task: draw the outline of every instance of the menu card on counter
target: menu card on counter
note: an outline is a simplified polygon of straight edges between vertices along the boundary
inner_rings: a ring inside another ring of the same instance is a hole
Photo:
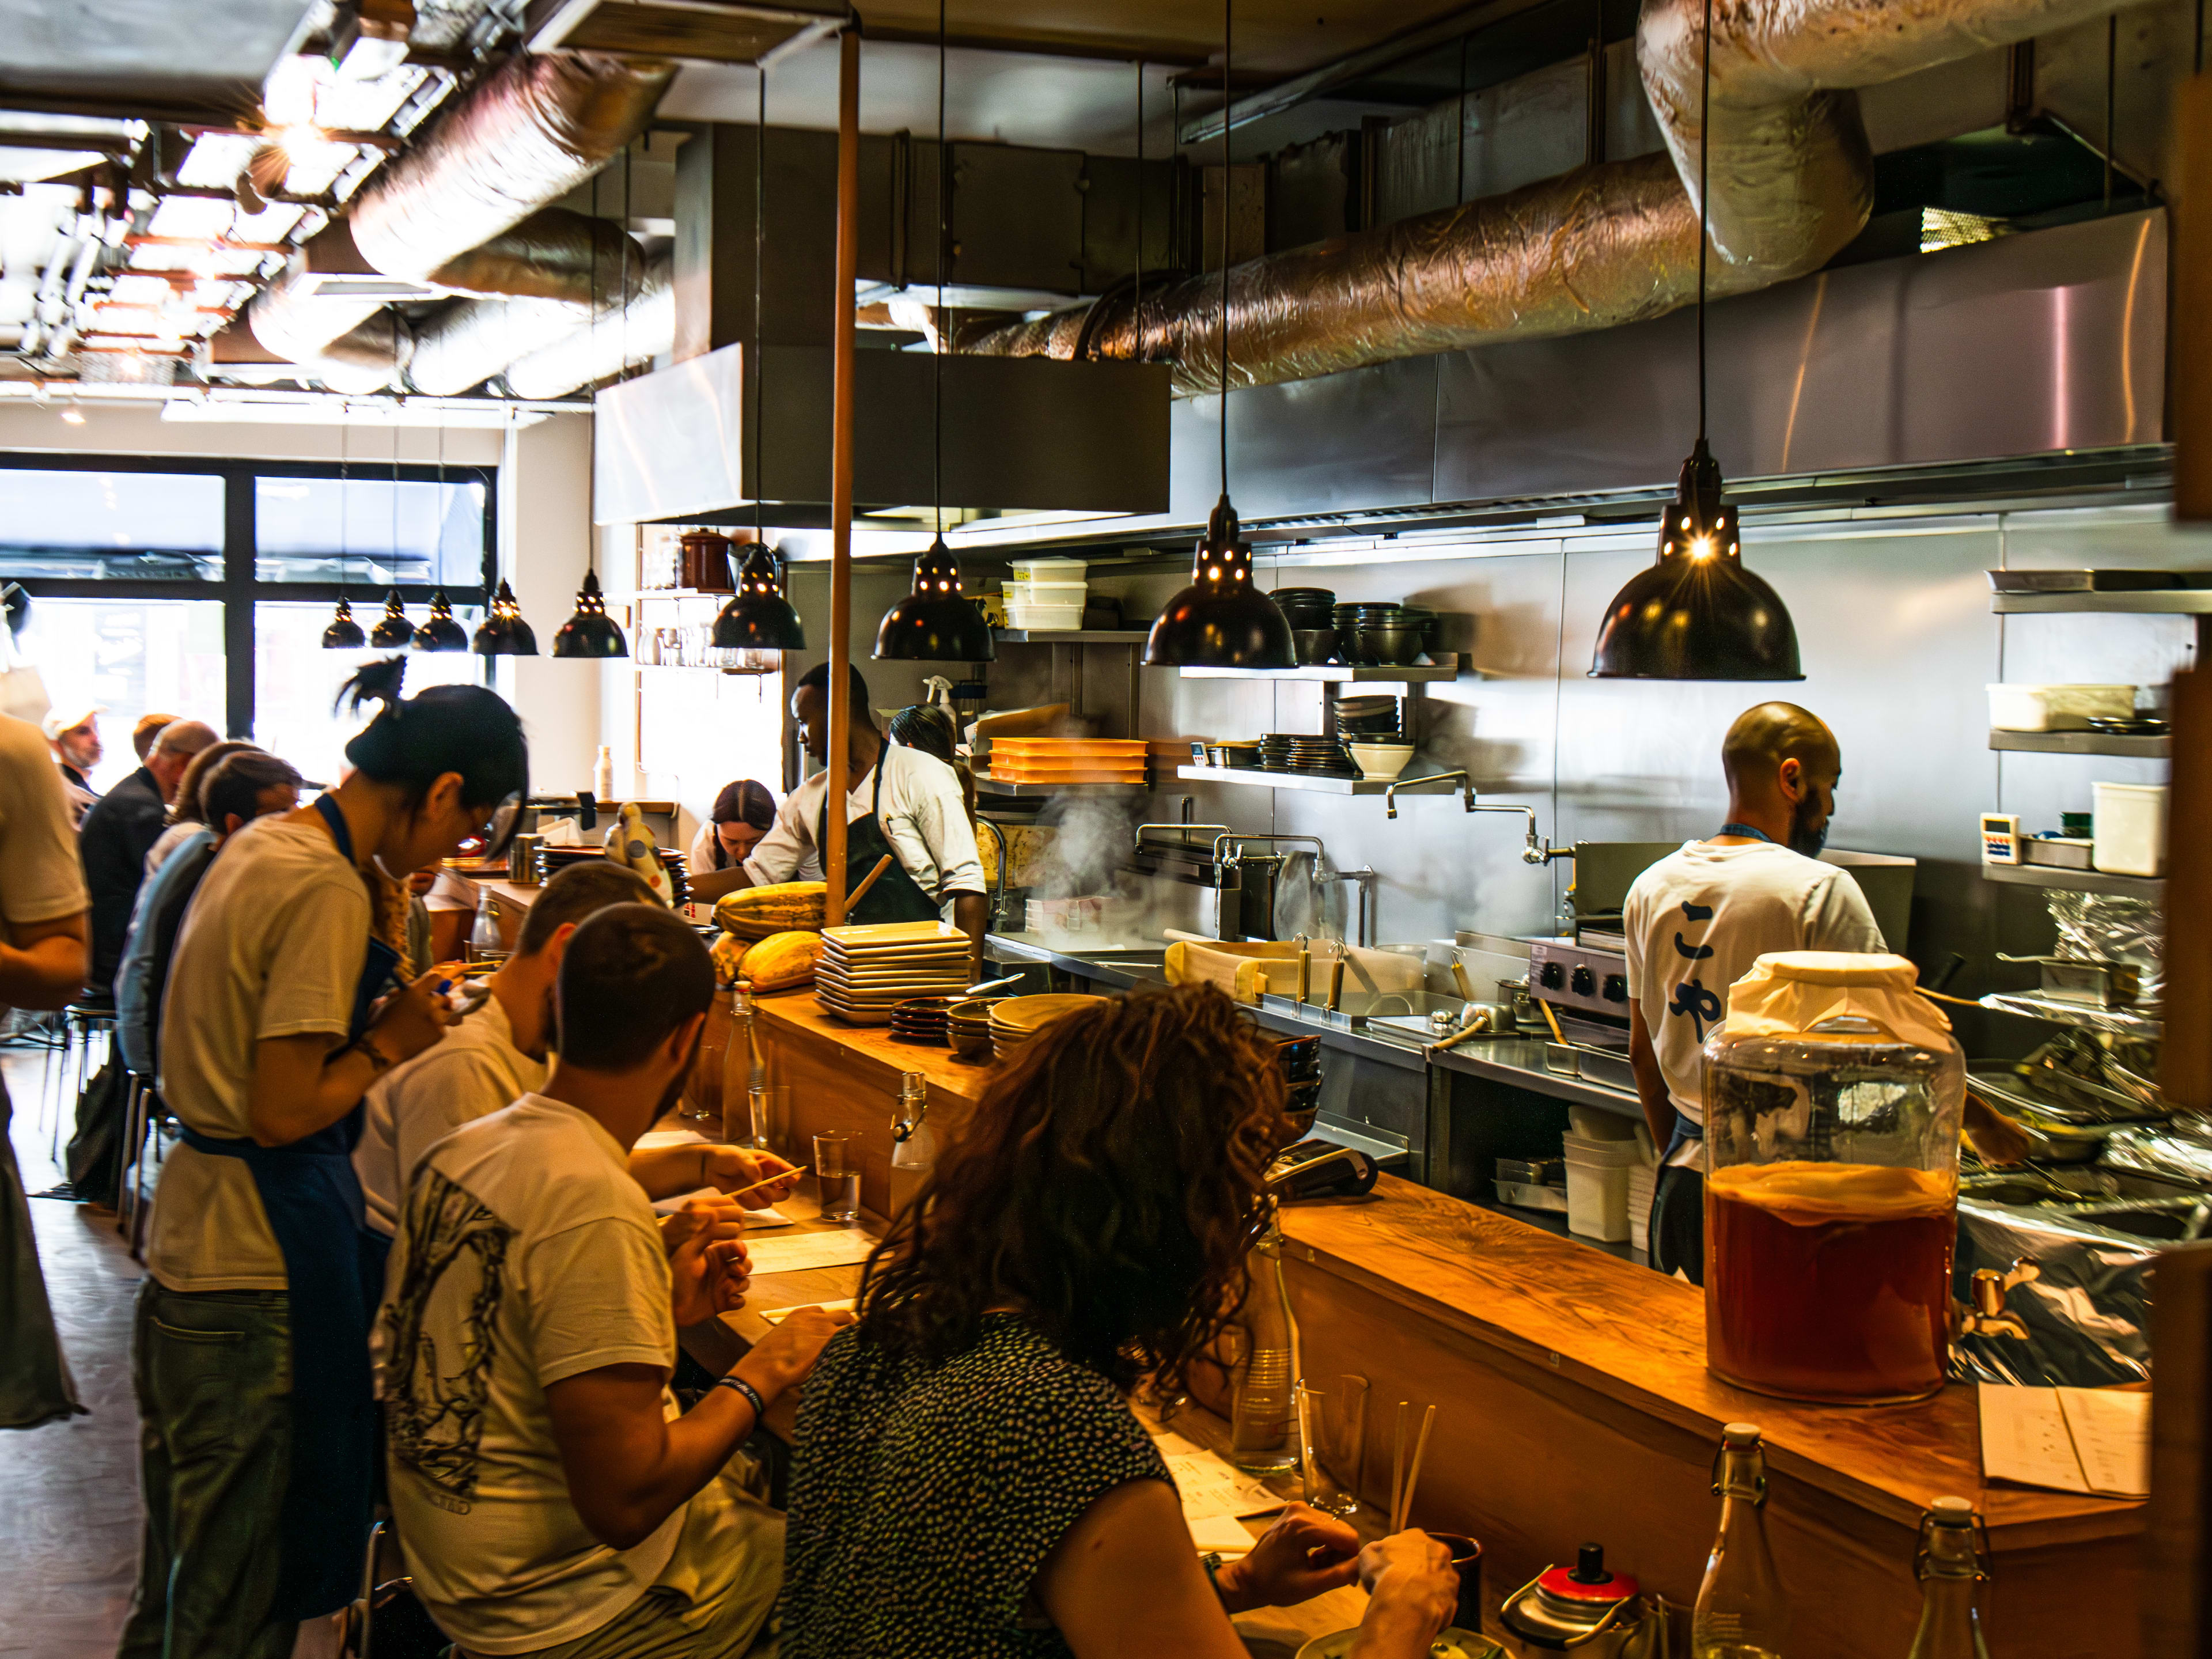
[[[2118,1498],[2147,1499],[2149,1487],[2150,1394],[2135,1390],[2019,1387],[1983,1384],[1978,1389],[1984,1477],[2037,1487]]]
[[[1273,1514],[1283,1509],[1285,1501],[1214,1454],[1170,1431],[1152,1437],[1173,1477],[1196,1550],[1235,1557],[1249,1552],[1255,1540],[1243,1523],[1244,1518]]]
[[[866,1231],[857,1229],[788,1234],[746,1243],[752,1274],[757,1275],[854,1265],[864,1262],[878,1241]]]

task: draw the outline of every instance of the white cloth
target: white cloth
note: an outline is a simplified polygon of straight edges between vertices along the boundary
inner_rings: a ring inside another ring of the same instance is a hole
[[[948,920],[953,894],[988,892],[973,827],[968,819],[961,785],[952,768],[927,753],[885,743],[878,765],[884,772],[879,820],[885,839],[907,873],[924,893],[938,900]],[[820,864],[814,838],[828,790],[827,770],[810,776],[786,798],[771,827],[744,865],[756,884],[767,884],[798,879],[808,858]],[[866,817],[875,806],[875,768],[850,785],[847,803],[848,823]]]
[[[1765,953],[1796,951],[1881,951],[1885,945],[1863,892],[1844,871],[1769,842],[1722,846],[1693,841],[1646,869],[1634,882],[1623,907],[1630,996],[1643,1013],[1675,1109],[1702,1126],[1701,1060],[1703,1044],[1725,1016],[1729,989]],[[1700,1162],[1694,1142],[1667,1161],[1675,1165]]]
[[[385,1354],[391,1501],[416,1589],[440,1626],[471,1655],[523,1654],[573,1641],[609,1623],[633,1604],[668,1564],[686,1516],[681,1504],[643,1543],[619,1552],[596,1542],[573,1506],[544,1400],[548,1385],[609,1365],[643,1364],[672,1373],[676,1346],[669,1273],[647,1200],[628,1171],[621,1146],[595,1120],[574,1108],[534,1093],[446,1137],[416,1170],[391,1261],[379,1334]]]
[[[370,1224],[386,1236],[395,1232],[412,1172],[430,1148],[464,1124],[501,1110],[520,1097],[543,1088],[549,1066],[516,1048],[507,1012],[495,993],[466,1019],[449,1029],[441,1041],[393,1068],[373,1085],[367,1096],[363,1133],[353,1155]]]
[[[198,890],[178,938],[162,1007],[158,1060],[162,1101],[185,1125],[211,1137],[249,1137],[248,1092],[258,1041],[289,1036],[324,1033],[341,1042],[349,1028],[369,937],[372,906],[362,875],[340,854],[320,818],[282,815],[259,818],[229,838]],[[146,1256],[149,1269],[167,1289],[182,1291],[287,1289],[284,1263],[247,1165],[239,1158],[204,1154],[179,1144],[161,1163]]]
[[[146,854],[143,862],[143,875],[150,880],[173,850],[184,842],[207,826],[198,822],[181,821],[169,824],[164,829]]]
[[[88,912],[90,902],[63,780],[39,731],[26,721],[0,714],[0,921],[13,927],[52,922]]]
[[[687,854],[687,872],[694,877],[713,873],[728,866],[716,863],[717,844],[717,826],[710,822],[702,823],[689,848]]]
[[[461,911],[474,912],[478,907],[481,890],[476,883],[450,869],[441,867],[425,899],[426,907],[433,913]]]

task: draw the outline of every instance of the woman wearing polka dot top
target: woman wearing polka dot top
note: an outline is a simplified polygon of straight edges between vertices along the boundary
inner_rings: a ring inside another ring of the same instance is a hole
[[[993,1079],[965,1132],[870,1261],[859,1297],[859,1324],[832,1341],[806,1388],[794,1444],[781,1652],[785,1659],[1244,1659],[1229,1614],[1362,1582],[1372,1595],[1355,1659],[1418,1659],[1453,1612],[1457,1586],[1445,1547],[1412,1530],[1360,1549],[1351,1527],[1294,1504],[1247,1555],[1209,1578],[1194,1551],[1170,1474],[1126,1397],[1142,1376],[1173,1395],[1235,1309],[1247,1251],[1263,1224],[1263,1170],[1285,1137],[1281,1079],[1268,1044],[1217,988],[1194,987],[1103,1003],[1047,1026]]]

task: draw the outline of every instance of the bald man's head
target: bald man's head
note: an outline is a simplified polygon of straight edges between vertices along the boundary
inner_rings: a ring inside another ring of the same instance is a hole
[[[1787,844],[1808,856],[1816,855],[1825,842],[1827,824],[1833,810],[1833,792],[1840,775],[1840,749],[1832,731],[1811,712],[1791,703],[1771,701],[1747,710],[1732,724],[1723,743],[1723,762],[1730,792],[1732,817],[1740,822],[1788,822]]]
[[[165,802],[173,802],[184,772],[194,757],[220,741],[219,735],[210,726],[198,720],[175,720],[162,728],[143,760],[146,769],[155,779]]]

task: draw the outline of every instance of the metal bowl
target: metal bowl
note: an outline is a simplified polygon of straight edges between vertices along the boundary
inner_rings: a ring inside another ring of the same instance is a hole
[[[1418,627],[1361,628],[1358,635],[1363,654],[1379,665],[1408,665],[1423,652],[1422,630]]]
[[[1301,665],[1328,663],[1336,653],[1339,636],[1336,629],[1333,628],[1293,629],[1292,637],[1297,662]]]

